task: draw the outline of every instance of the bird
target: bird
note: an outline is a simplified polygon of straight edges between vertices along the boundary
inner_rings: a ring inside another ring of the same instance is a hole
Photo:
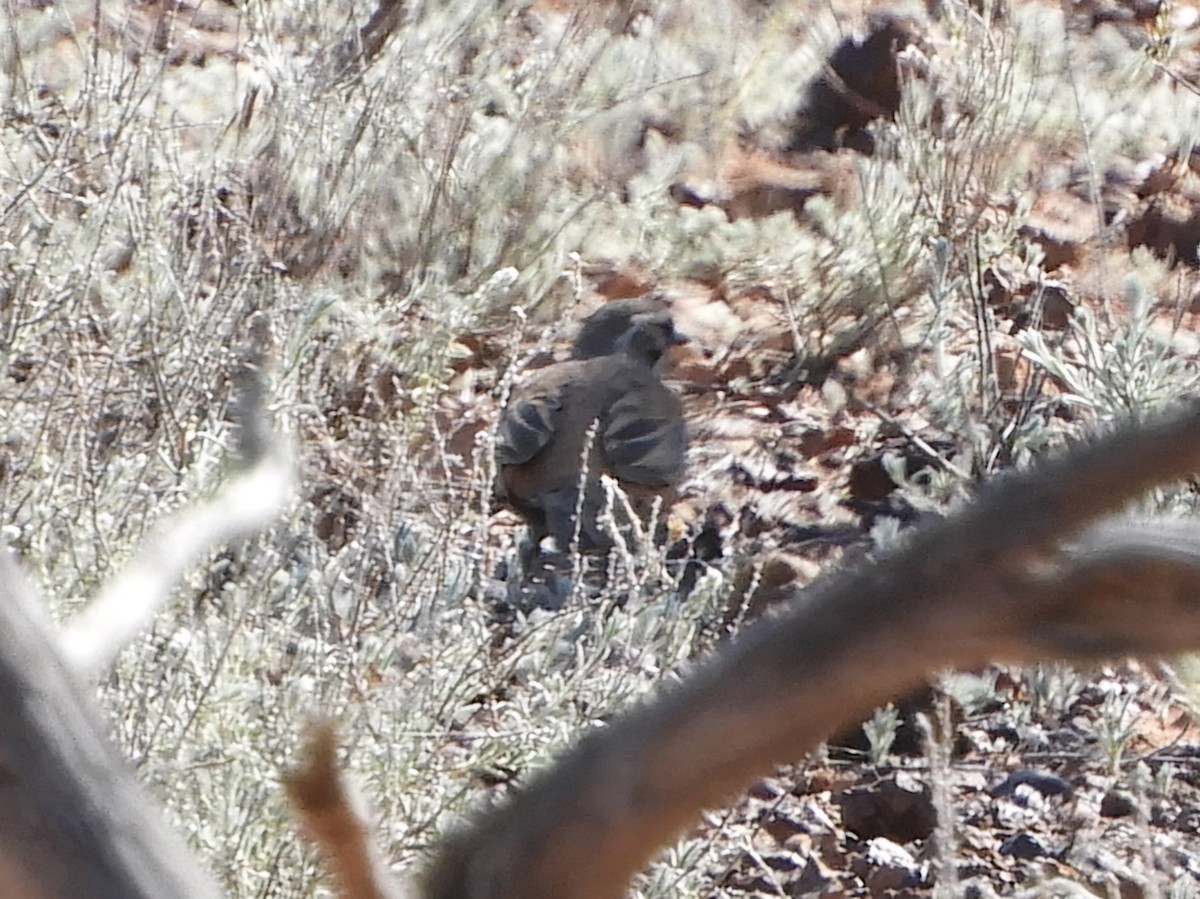
[[[528,524],[531,549],[535,551],[547,535],[553,538],[557,552],[563,553],[573,546],[586,553],[607,551],[614,541],[597,520],[605,502],[601,475],[613,476],[630,498],[635,513],[645,519],[659,496],[668,504],[685,473],[688,441],[681,400],[661,379],[659,369],[670,346],[684,342],[662,300],[645,298],[610,302],[584,320],[568,359],[537,370],[515,387],[501,415],[496,432],[497,499],[521,515]]]

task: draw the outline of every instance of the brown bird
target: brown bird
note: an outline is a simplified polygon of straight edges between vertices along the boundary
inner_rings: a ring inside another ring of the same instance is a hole
[[[657,300],[644,299],[610,302],[584,321],[569,359],[536,371],[515,389],[498,425],[496,448],[498,472],[497,496],[528,521],[534,550],[545,536],[553,536],[560,552],[573,545],[577,531],[580,551],[607,550],[613,542],[596,520],[605,502],[600,475],[612,475],[632,499],[635,511],[644,518],[659,495],[667,502],[685,472],[687,440],[680,399],[662,382],[657,369],[669,346],[683,342],[666,308]],[[595,427],[589,451],[589,432]],[[578,489],[584,485],[582,504]]]

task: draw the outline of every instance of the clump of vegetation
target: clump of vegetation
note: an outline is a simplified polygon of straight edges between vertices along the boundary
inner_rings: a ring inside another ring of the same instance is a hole
[[[1062,242],[1029,225],[1040,197],[1083,182],[1098,197],[1106,173],[1137,171],[1155,153],[1182,153],[1198,99],[1164,77],[1193,63],[1171,51],[1169,9],[1154,21],[1153,47],[1132,46],[1116,26],[1084,30],[1058,7],[1014,3],[1005,13],[943,2],[925,45],[905,52],[903,108],[878,122],[875,154],[852,158],[842,185],[854,199],[819,193],[798,209],[751,218],[679,203],[670,188],[751,148],[775,156],[806,85],[844,35],[833,11],[729,1],[705,8],[469,2],[380,8],[372,19],[354,4],[287,2],[165,7],[67,2],[6,7],[0,61],[0,480],[5,538],[68,620],[165,514],[212,492],[227,472],[234,368],[254,317],[269,323],[271,414],[298,448],[301,494],[271,531],[209,558],[98,688],[117,738],[231,896],[312,894],[317,868],[292,835],[278,779],[306,716],[318,709],[338,719],[395,865],[410,870],[459,817],[682,669],[754,598],[737,590],[737,563],[773,546],[768,528],[740,530],[719,463],[740,431],[698,425],[691,539],[724,503],[729,544],[684,579],[679,558],[658,547],[598,599],[497,624],[492,596],[514,535],[491,515],[490,418],[521,361],[562,334],[600,270],[646,269],[655,284],[703,293],[749,322],[753,297],[778,314],[772,331],[735,330],[720,359],[785,357],[688,392],[711,418],[754,405],[753,440],[794,455],[802,427],[761,430],[776,415],[818,431],[855,415],[850,431],[862,443],[933,427],[954,445],[926,469],[891,468],[912,505],[929,509],[1101,422],[1155,408],[1195,388],[1188,270],[1144,247],[1130,254],[1100,214],[1095,237],[1065,270],[1045,263]],[[716,827],[685,839],[644,877],[643,895],[685,895],[740,855]],[[1129,695],[1105,704],[1088,752],[1117,776],[1130,765],[1135,719]],[[1046,293],[1069,284],[1072,311],[1057,327],[1008,327],[999,279],[1043,314]],[[837,516],[849,457],[829,467],[811,513]],[[870,760],[887,761],[895,720],[879,715]],[[1186,493],[1160,505],[1189,510]]]

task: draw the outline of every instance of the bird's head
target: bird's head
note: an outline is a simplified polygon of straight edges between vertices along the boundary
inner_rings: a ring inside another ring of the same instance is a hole
[[[654,295],[639,298],[618,300],[606,303],[585,319],[575,340],[571,354],[573,359],[585,359],[610,355],[618,351],[620,343],[631,329],[638,327],[637,322],[647,321],[657,316],[664,316],[670,322],[670,315],[664,302]]]
[[[665,356],[670,347],[687,342],[687,338],[676,330],[671,315],[664,310],[635,315],[631,318],[630,325],[617,341],[616,350],[624,353],[639,363],[651,368],[656,367]]]

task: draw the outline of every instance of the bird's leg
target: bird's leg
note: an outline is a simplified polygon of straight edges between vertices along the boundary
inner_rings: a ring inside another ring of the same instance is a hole
[[[571,578],[563,573],[564,568],[570,570],[570,558],[555,547],[549,550],[543,545],[552,532],[544,520],[530,520],[528,527],[518,536],[513,570],[507,579],[506,590],[510,606],[528,611],[534,608],[560,609],[572,590]]]
[[[517,570],[516,577],[510,579],[519,583],[528,579],[533,573],[540,554],[540,544],[547,534],[544,526],[531,522],[517,538],[516,553]]]

